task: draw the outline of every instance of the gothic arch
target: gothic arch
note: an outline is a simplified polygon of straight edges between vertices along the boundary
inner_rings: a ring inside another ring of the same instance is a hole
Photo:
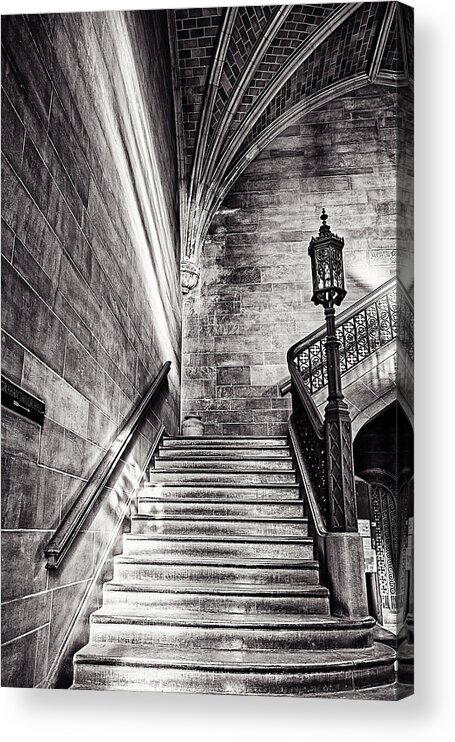
[[[395,3],[329,3],[321,5],[259,6],[176,10],[169,12],[170,35],[174,46],[175,82],[182,95],[176,94],[177,128],[180,134],[180,160],[183,278],[187,290],[197,283],[199,252],[213,217],[230,187],[247,166],[276,135],[304,114],[339,96],[370,83],[397,86],[412,81],[412,32],[407,9]]]

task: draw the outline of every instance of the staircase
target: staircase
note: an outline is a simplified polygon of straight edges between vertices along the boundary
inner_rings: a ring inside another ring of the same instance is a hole
[[[393,684],[395,651],[372,642],[373,618],[349,620],[330,616],[329,591],[319,583],[319,574],[289,447],[285,437],[164,438],[149,479],[138,494],[138,514],[132,517],[131,533],[125,534],[123,554],[114,558],[114,579],[104,585],[103,604],[91,617],[90,642],[74,655],[74,689],[116,689],[251,694],[317,695]]]

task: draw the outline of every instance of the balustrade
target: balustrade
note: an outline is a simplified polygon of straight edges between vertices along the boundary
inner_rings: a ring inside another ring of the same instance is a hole
[[[394,281],[386,284],[383,293],[375,296],[371,303],[364,305],[364,299],[361,306],[356,313],[352,315],[352,307],[337,318],[336,337],[339,342],[340,368],[342,375],[399,336],[406,351],[412,358],[413,336],[413,312],[410,304],[401,292],[397,298],[397,290]],[[312,342],[304,345],[300,344],[293,355],[292,361],[297,368],[308,392],[313,395],[328,384],[325,346],[326,340],[325,334],[320,333]]]
[[[291,379],[282,386],[282,394],[290,389],[292,397],[293,422],[311,482],[314,496],[324,522],[328,523],[327,450],[324,422],[311,396],[328,385],[326,346],[327,335],[325,325],[289,349],[287,358]],[[340,370],[342,375],[386,345],[396,339],[409,357],[413,361],[414,319],[412,302],[400,282],[393,278],[343,312],[335,319],[336,337],[339,342]]]

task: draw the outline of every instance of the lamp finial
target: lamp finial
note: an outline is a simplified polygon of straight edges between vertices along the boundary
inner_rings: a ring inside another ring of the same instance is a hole
[[[322,209],[322,213],[320,217],[322,224],[319,230],[319,231],[320,236],[326,236],[330,234],[330,225],[326,224],[327,218],[328,220],[328,215],[326,212],[324,206]]]

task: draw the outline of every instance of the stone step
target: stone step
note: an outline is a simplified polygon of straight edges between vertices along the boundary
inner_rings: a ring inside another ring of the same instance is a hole
[[[236,458],[210,459],[206,459],[198,457],[187,459],[162,458],[157,456],[154,463],[154,472],[164,471],[187,470],[192,472],[207,471],[223,472],[254,471],[260,471],[265,470],[269,471],[293,470],[293,463],[291,458],[266,458],[244,459],[240,461]]]
[[[141,611],[166,607],[172,610],[179,610],[216,613],[255,614],[286,613],[304,615],[329,615],[328,589],[319,585],[313,586],[252,586],[224,584],[180,582],[175,581],[167,584],[159,583],[120,583],[112,582],[104,584],[103,607],[109,609],[113,606]]]
[[[389,647],[373,646],[373,618],[343,619],[330,616],[329,591],[319,584],[319,571],[299,489],[286,437],[230,437],[164,438],[148,482],[138,493],[138,514],[131,518],[131,533],[123,535],[123,554],[114,557],[114,580],[103,585],[103,605],[90,618],[90,643],[76,654],[74,688],[120,689],[305,695],[350,692],[394,682],[395,653]]]
[[[306,518],[265,518],[259,519],[233,517],[171,517],[138,515],[131,518],[131,534],[163,535],[180,534],[199,536],[249,535],[254,536],[297,536],[304,537],[308,536],[308,522]]]
[[[184,535],[180,536],[174,535],[167,536],[163,535],[151,537],[143,534],[123,534],[123,552],[125,556],[140,555],[180,555],[185,558],[190,556],[239,557],[253,557],[295,559],[313,559],[313,539],[309,538],[269,536],[265,537],[247,536],[203,537]]]
[[[411,644],[406,641],[399,646],[397,653],[397,674],[398,682],[407,685],[414,685],[414,644]]]
[[[394,679],[394,652],[390,648],[377,645],[367,649],[314,651],[308,650],[263,652],[225,651],[217,649],[209,652],[198,649],[133,644],[129,645],[89,643],[75,654],[75,673],[73,689],[124,689],[142,691],[196,692],[217,694],[315,696],[333,692],[350,691],[392,683]]]
[[[298,483],[253,485],[243,484],[219,484],[215,481],[210,483],[176,484],[165,484],[145,483],[138,492],[139,501],[143,495],[166,499],[178,498],[191,499],[199,498],[210,499],[219,498],[223,500],[273,500],[283,499],[288,500],[294,499],[301,500],[299,487]]]
[[[166,585],[174,581],[210,582],[214,585],[229,583],[241,586],[252,585],[280,586],[285,585],[299,586],[308,585],[317,585],[319,581],[319,568],[316,560],[292,560],[249,558],[221,559],[205,557],[178,557],[141,556],[129,557],[122,554],[114,557],[114,571],[113,578],[115,582],[132,582],[144,584],[148,582],[161,582]]]
[[[372,645],[372,629],[375,623],[374,618],[343,619],[330,616],[270,615],[227,614],[203,612],[156,610],[147,609],[142,615],[123,606],[118,609],[104,607],[92,613],[90,621],[90,642],[110,642],[181,646],[196,648],[239,650],[273,650],[363,648]]]
[[[215,516],[264,518],[269,517],[300,517],[303,512],[303,503],[299,500],[264,501],[250,500],[226,500],[205,498],[189,499],[165,499],[149,497],[140,495],[138,499],[138,514],[143,515],[168,516],[179,516],[204,517]]]
[[[256,448],[248,447],[249,448],[231,446],[227,447],[208,447],[204,445],[190,447],[185,446],[179,447],[161,447],[159,453],[160,459],[174,459],[172,460],[186,459],[190,460],[203,458],[214,459],[230,459],[241,460],[245,459],[252,460],[268,458],[291,458],[290,450],[289,446],[260,447]]]
[[[179,448],[184,447],[191,448],[196,446],[219,447],[227,448],[229,447],[240,448],[256,448],[279,447],[288,445],[288,441],[286,436],[275,437],[271,436],[256,437],[252,436],[197,436],[193,437],[164,437],[162,443],[162,448],[175,447]]]
[[[198,471],[175,468],[165,471],[153,469],[149,474],[151,484],[174,485],[211,484],[219,484],[232,485],[236,484],[245,485],[254,484],[258,485],[267,484],[296,484],[296,477],[294,472],[279,471],[243,471],[240,466],[236,471],[223,472],[216,470]]]

